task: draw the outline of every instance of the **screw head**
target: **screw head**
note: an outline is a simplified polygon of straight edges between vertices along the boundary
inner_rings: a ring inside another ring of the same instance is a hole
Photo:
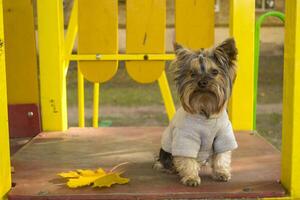
[[[96,60],[100,60],[101,56],[100,54],[96,54]]]
[[[32,111],[28,111],[30,112],[27,112],[27,116],[30,118],[33,117],[34,113]]]

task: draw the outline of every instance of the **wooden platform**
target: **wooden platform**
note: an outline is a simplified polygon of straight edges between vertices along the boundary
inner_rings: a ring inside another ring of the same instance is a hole
[[[154,128],[121,127],[119,128],[101,128],[97,129],[89,128],[72,128],[66,132],[41,133],[13,156],[12,161],[14,168],[13,181],[15,185],[9,195],[9,200],[18,200],[67,199],[71,200],[96,199],[162,199],[167,198],[172,199],[181,198],[242,198],[284,196],[285,192],[278,182],[280,171],[280,153],[260,137],[246,132],[235,133],[240,147],[233,153],[233,177],[231,181],[226,183],[213,181],[208,174],[209,170],[202,172],[202,182],[201,186],[194,188],[183,186],[176,175],[165,174],[152,170],[152,164],[160,146],[160,137],[164,128],[160,127]],[[81,168],[96,168],[101,167],[108,168],[126,161],[133,163],[124,175],[132,180],[126,185],[116,185],[110,188],[98,189],[87,188],[73,189],[68,189],[56,174],[60,172]]]

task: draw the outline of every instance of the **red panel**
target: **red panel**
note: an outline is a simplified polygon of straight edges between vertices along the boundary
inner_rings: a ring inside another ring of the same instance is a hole
[[[20,137],[31,137],[35,136],[39,133],[41,132],[40,115],[39,109],[38,105],[34,104],[13,104],[8,105],[9,128],[10,136],[11,138]]]

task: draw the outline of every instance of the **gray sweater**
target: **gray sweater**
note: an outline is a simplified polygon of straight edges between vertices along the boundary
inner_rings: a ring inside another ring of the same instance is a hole
[[[162,149],[165,151],[170,153],[174,156],[180,156],[196,158],[200,161],[205,161],[214,153],[220,153],[232,150],[237,148],[237,143],[233,131],[231,123],[225,110],[216,118],[208,119],[204,116],[200,115],[194,115],[187,113],[181,106],[178,110],[173,119],[165,130],[162,136]]]

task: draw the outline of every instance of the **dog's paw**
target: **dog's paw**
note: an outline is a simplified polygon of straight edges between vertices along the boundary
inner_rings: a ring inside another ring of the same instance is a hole
[[[152,167],[154,170],[164,173],[172,174],[176,173],[175,171],[171,169],[167,169],[163,167],[163,166],[159,161],[155,161],[155,162]]]
[[[220,172],[214,172],[212,177],[213,177],[214,180],[226,182],[230,180],[231,178],[231,173],[227,171],[224,171]]]
[[[165,168],[163,166],[159,161],[155,161],[152,167],[154,170],[161,171]]]
[[[187,186],[195,187],[200,185],[201,181],[200,177],[198,176],[196,177],[183,177],[181,180],[182,183]]]

